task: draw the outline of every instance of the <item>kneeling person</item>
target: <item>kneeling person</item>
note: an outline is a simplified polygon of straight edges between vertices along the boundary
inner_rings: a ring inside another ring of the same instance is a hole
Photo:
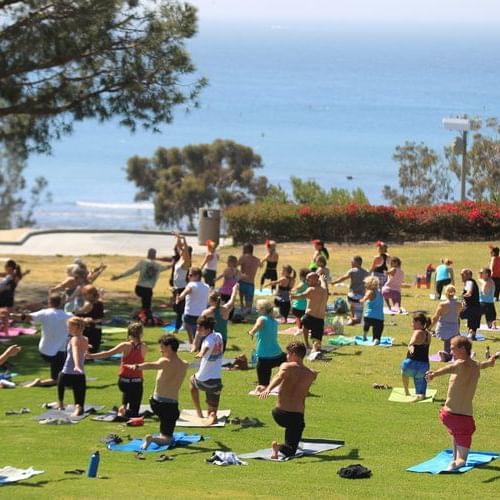
[[[272,459],[278,459],[280,454],[286,457],[294,456],[301,438],[305,425],[304,417],[305,407],[305,399],[310,387],[317,376],[318,372],[310,369],[304,365],[303,360],[306,354],[306,346],[301,342],[292,342],[286,347],[287,355],[287,362],[281,365],[278,373],[272,380],[266,389],[260,394],[260,398],[267,398],[273,389],[281,385],[277,405],[272,412],[273,417],[278,425],[285,428],[285,443],[280,445],[276,440],[272,444]]]
[[[191,378],[191,394],[193,402],[199,418],[204,418],[200,405],[199,390],[206,392],[206,398],[208,414],[207,425],[214,425],[217,421],[217,412],[219,404],[220,396],[223,386],[221,380],[221,375],[223,355],[223,340],[221,334],[214,331],[215,321],[213,317],[200,316],[197,321],[197,336],[202,339],[200,351],[195,357],[201,358],[200,367],[196,373]]]
[[[164,335],[159,340],[161,356],[156,362],[147,362],[130,365],[124,365],[127,369],[142,370],[154,369],[158,371],[153,395],[150,400],[150,404],[153,411],[160,419],[160,436],[146,435],[142,448],[147,449],[150,444],[154,443],[160,446],[169,444],[172,440],[174,430],[176,422],[180,414],[178,404],[178,396],[180,388],[187,372],[188,364],[178,357],[177,353],[179,345],[178,339],[173,335]]]

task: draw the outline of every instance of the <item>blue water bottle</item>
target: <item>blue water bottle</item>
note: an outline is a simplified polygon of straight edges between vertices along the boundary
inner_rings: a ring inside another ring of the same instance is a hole
[[[96,451],[91,455],[88,468],[87,475],[90,478],[96,478],[100,459],[100,456],[99,451]]]
[[[254,350],[252,350],[251,357],[251,363],[252,365],[256,365],[257,363],[257,358],[256,351]]]

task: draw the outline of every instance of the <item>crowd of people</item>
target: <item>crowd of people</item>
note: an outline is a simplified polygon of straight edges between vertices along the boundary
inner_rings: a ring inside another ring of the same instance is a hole
[[[405,276],[400,257],[389,255],[387,243],[377,242],[377,252],[367,270],[363,266],[363,258],[358,255],[352,257],[350,269],[333,280],[328,265],[330,255],[323,241],[313,240],[314,251],[309,265],[297,271],[289,264],[282,265],[278,275],[280,258],[275,240],[266,241],[266,255],[259,260],[251,243],[243,245],[241,257],[228,256],[225,269],[218,271],[220,258],[214,241],[207,241],[207,250],[199,267],[193,265],[192,251],[183,236],[178,235],[172,257],[157,258],[156,249],[149,249],[145,258],[124,272],[112,275],[111,281],[138,274],[134,293],[141,299],[140,321],[128,324],[128,339],[105,351],[100,350],[105,307],[94,283],[105,269],[104,265],[91,270],[78,258],[67,269],[67,277],[57,285],[50,287],[47,308],[16,314],[13,309],[16,286],[25,274],[13,260],[7,260],[0,284],[1,329],[8,330],[10,320],[30,321],[41,326],[40,355],[50,366],[50,378],[36,378],[29,386],[57,386],[58,407],[64,409],[65,387],[72,387],[75,404],[74,417],[84,413],[86,391],[85,362],[121,354],[117,385],[123,397],[117,415],[124,419],[138,417],[143,394],[143,370],[157,370],[156,381],[149,405],[160,421],[160,435],[146,435],[143,446],[170,443],[179,413],[178,396],[189,365],[178,356],[180,329],[185,329],[190,349],[200,361],[199,368],[189,380],[191,397],[197,414],[208,426],[216,423],[220,396],[223,388],[221,372],[223,355],[227,347],[229,321],[255,321],[247,333],[256,341],[255,352],[258,383],[255,392],[263,399],[279,386],[278,403],[272,414],[276,423],[285,428],[284,444],[272,443],[273,457],[294,455],[305,426],[304,417],[305,396],[318,373],[303,364],[308,349],[321,350],[331,286],[348,281],[346,326],[362,324],[363,340],[367,342],[370,329],[372,345],[380,344],[384,327],[384,304],[391,314],[402,313],[401,294]],[[460,468],[466,460],[474,427],[472,401],[481,369],[493,366],[498,354],[481,363],[471,359],[471,347],[484,315],[488,328],[496,329],[495,301],[499,300],[500,278],[499,248],[492,246],[490,266],[481,268],[477,281],[471,269],[460,270],[463,289],[459,300],[451,260],[444,257],[436,270],[436,298],[442,299],[431,317],[417,311],[413,317],[413,329],[406,356],[401,365],[402,383],[406,395],[410,396],[409,380],[415,381],[415,402],[426,398],[427,382],[440,375],[450,374],[448,397],[439,415],[453,437],[455,454],[450,469]],[[172,291],[175,320],[173,333],[159,338],[160,357],[154,362],[146,361],[148,349],[143,340],[143,325],[154,324],[152,305],[153,292],[161,273],[171,270],[169,282]],[[291,313],[304,341],[290,342],[284,352],[278,341],[278,315],[283,323],[288,322]],[[441,360],[450,363],[440,370],[430,371],[429,350],[433,336],[442,340]],[[257,272],[264,267],[260,280],[261,299],[256,302],[257,317],[253,316]],[[10,346],[0,357],[0,365],[20,351],[19,346]],[[469,339],[460,335],[460,319],[466,320]],[[200,401],[200,390],[206,394],[207,412],[203,413]],[[271,301],[262,291],[269,287],[274,295]],[[235,311],[238,295],[239,310]]]

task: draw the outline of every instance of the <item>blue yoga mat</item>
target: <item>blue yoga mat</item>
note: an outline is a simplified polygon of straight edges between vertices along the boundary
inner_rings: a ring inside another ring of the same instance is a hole
[[[369,346],[373,346],[373,338],[368,336],[366,341],[364,341],[362,336],[354,336],[355,344],[356,345]],[[392,337],[382,336],[380,342],[381,343],[377,346],[384,347],[391,347],[393,341]]]
[[[485,341],[486,339],[487,338],[483,335],[479,333],[476,333],[476,341]],[[469,336],[468,332],[462,332],[461,331],[460,336],[467,337]]]
[[[112,451],[139,452],[158,452],[167,450],[177,446],[186,446],[190,444],[198,442],[204,439],[200,434],[189,434],[181,432],[173,433],[174,443],[167,445],[160,446],[152,442],[146,450],[140,449],[143,443],[143,439],[139,438],[134,439],[126,443],[114,444],[108,444],[108,449]]]
[[[170,333],[174,331],[175,331],[175,322],[172,322],[162,327],[162,330]]]
[[[482,452],[472,451],[469,453],[466,465],[454,471],[448,471],[446,470],[453,457],[453,452],[450,448],[437,454],[436,456],[429,460],[420,464],[408,468],[407,471],[421,473],[429,473],[433,474],[446,473],[464,473],[474,468],[488,463],[498,458],[499,454],[495,452]]]

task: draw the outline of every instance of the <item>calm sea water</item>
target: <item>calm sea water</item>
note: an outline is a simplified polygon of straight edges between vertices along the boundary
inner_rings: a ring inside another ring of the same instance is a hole
[[[163,128],[161,134],[137,133],[133,135],[113,122],[102,125],[91,121],[76,125],[74,134],[55,144],[52,157],[34,156],[29,161],[28,178],[43,174],[49,181],[53,202],[40,207],[36,215],[40,227],[154,228],[150,204],[133,205],[134,186],[126,180],[124,170],[127,158],[136,154],[150,157],[158,146],[179,146],[228,138],[249,146],[262,156],[264,167],[260,173],[288,189],[290,175],[315,179],[324,187],[363,188],[372,203],[382,203],[381,191],[383,184],[397,184],[397,166],[391,159],[395,146],[407,140],[422,141],[438,150],[453,140],[453,134],[441,128],[442,117],[465,113],[476,116],[500,116],[500,30],[496,26],[382,25],[378,26],[321,24],[304,26],[264,23],[223,24],[201,23],[199,35],[188,44],[200,74],[209,78],[210,85],[201,96],[201,107],[188,114],[178,110],[174,123]]]

